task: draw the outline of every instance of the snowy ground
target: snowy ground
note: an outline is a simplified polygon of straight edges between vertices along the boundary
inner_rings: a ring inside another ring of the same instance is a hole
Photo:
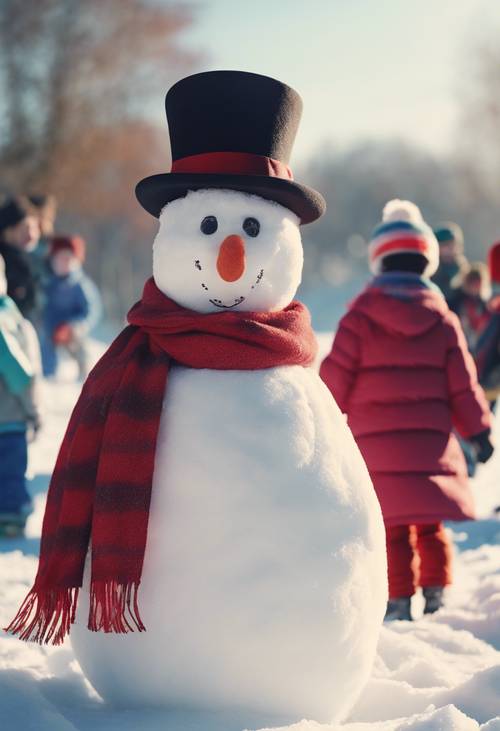
[[[305,720],[290,726],[280,726],[280,731],[488,731],[500,731],[500,521],[494,518],[493,509],[500,501],[500,449],[488,465],[480,468],[474,487],[482,519],[475,523],[454,525],[452,530],[457,550],[455,586],[450,590],[446,609],[427,619],[395,623],[382,629],[377,659],[370,680],[356,706],[344,724],[322,725]],[[40,647],[3,635],[0,639],[0,729],[19,729],[23,731],[138,731],[239,731],[264,728],[265,722],[255,714],[236,711],[222,715],[215,712],[197,713],[187,710],[113,709],[103,703],[84,678],[67,642],[62,648]],[[2,627],[11,619],[34,577],[47,484],[68,416],[79,390],[68,366],[57,383],[46,384],[47,421],[43,432],[32,450],[30,468],[32,475],[31,488],[36,508],[28,523],[26,539],[0,541],[0,572],[2,579],[0,598],[0,620]],[[497,419],[497,443],[500,443],[500,419]],[[418,596],[415,601],[416,614],[421,607]],[[327,339],[322,340],[323,349],[328,346]]]

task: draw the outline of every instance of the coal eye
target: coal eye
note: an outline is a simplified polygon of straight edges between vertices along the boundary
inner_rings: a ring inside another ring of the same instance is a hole
[[[255,237],[259,234],[260,228],[260,224],[258,220],[252,217],[249,217],[244,220],[243,225],[243,229],[247,235],[251,237]]]
[[[218,228],[218,222],[215,216],[210,215],[205,217],[202,221],[200,225],[200,229],[205,235],[210,235],[216,232]]]

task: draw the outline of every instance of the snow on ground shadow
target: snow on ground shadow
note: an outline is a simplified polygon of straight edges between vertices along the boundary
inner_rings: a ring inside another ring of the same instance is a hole
[[[376,660],[371,677],[349,718],[342,724],[322,725],[306,720],[286,726],[283,719],[273,719],[272,728],[287,731],[500,731],[500,522],[492,511],[500,501],[500,450],[489,463],[479,469],[474,488],[482,519],[474,523],[456,524],[451,528],[456,546],[455,583],[449,594],[446,608],[435,615],[412,623],[402,622],[383,627]],[[4,635],[0,639],[0,728],[28,731],[181,731],[247,731],[271,727],[258,714],[237,709],[223,713],[185,709],[153,710],[114,709],[105,705],[85,679],[67,643],[61,648],[41,647]],[[0,542],[0,568],[2,579],[0,598],[0,619],[3,627],[11,619],[34,577],[47,485],[60,441],[79,387],[68,364],[57,383],[46,384],[47,422],[30,458],[35,511],[29,520],[25,539]],[[421,612],[420,597],[415,597],[415,614]],[[497,417],[497,444],[500,440],[500,421]],[[323,350],[329,346],[326,336],[321,343]]]

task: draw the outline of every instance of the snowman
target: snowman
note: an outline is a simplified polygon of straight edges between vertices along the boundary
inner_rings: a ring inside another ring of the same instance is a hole
[[[153,279],[146,286],[143,300],[129,314],[129,325],[93,372],[72,417],[48,497],[39,578],[10,630],[30,639],[60,641],[71,627],[71,645],[87,678],[104,699],[115,704],[222,709],[243,708],[296,720],[305,717],[325,723],[347,715],[370,673],[387,598],[384,531],[380,510],[365,466],[342,414],[313,368],[314,340],[305,308],[293,299],[301,278],[303,259],[300,225],[317,219],[325,208],[320,194],[293,181],[288,161],[300,117],[301,99],[291,88],[271,78],[243,72],[219,71],[194,75],[177,83],[166,96],[172,150],[172,172],[144,179],[136,188],[140,204],[160,221],[153,249]],[[78,573],[68,551],[85,573],[77,604],[74,576]],[[108,408],[106,422],[96,436],[94,426]],[[42,560],[58,545],[58,560]],[[59,577],[60,591],[45,589]],[[94,449],[101,449],[99,461],[89,459]],[[142,489],[150,470],[150,492]],[[100,382],[101,391],[91,391],[92,382]],[[108,571],[115,580],[98,581]],[[121,577],[137,577],[125,586]]]

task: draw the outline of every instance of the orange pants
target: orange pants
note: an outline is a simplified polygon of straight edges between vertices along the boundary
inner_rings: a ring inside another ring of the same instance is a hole
[[[400,526],[386,526],[386,539],[388,566],[389,596],[393,598],[413,595],[417,586],[425,587],[430,586],[444,586],[451,583],[452,546],[442,523],[432,524],[404,525]]]

